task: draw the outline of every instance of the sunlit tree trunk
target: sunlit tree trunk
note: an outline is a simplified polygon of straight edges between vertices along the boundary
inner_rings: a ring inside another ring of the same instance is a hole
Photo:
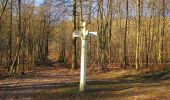
[[[139,70],[140,63],[139,65],[140,61],[140,51],[139,53],[140,49],[140,33],[141,29],[140,25],[141,21],[141,9],[140,2],[142,1],[138,0],[137,1],[137,28],[136,41],[136,60],[135,58],[136,62],[135,60],[136,64],[136,70]]]

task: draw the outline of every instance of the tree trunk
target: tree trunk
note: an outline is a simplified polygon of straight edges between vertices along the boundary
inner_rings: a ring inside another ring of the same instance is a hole
[[[161,41],[161,53],[160,51],[161,55],[160,53],[161,57],[161,62],[163,65],[164,61],[163,63],[164,59],[164,52],[165,54],[164,49],[164,43],[165,37],[164,39],[165,33],[165,19],[166,21],[165,16],[165,0],[163,0],[162,3],[162,22],[163,20],[162,24],[162,28]]]
[[[73,40],[72,53],[72,69],[77,69],[77,49],[76,44],[77,46],[77,41],[76,40],[78,39],[74,38]],[[76,2],[78,1],[74,0],[73,8],[74,20],[74,30],[76,30],[76,11],[77,7],[75,6],[77,6]]]
[[[139,59],[140,55],[140,51],[139,53],[140,47],[140,37],[139,39],[140,35],[141,27],[140,26],[141,20],[140,15],[141,17],[141,9],[140,2],[142,1],[138,0],[137,1],[137,10],[138,8],[137,13],[137,21],[138,19],[137,24],[137,28],[136,41],[136,60],[135,58],[136,62],[136,70],[139,70],[140,63],[139,65],[140,61],[139,60],[140,58]]]
[[[128,23],[129,17],[128,19],[129,15],[129,0],[126,0],[126,15],[127,13],[126,18],[125,29],[124,42],[124,68],[126,69],[128,65],[127,52],[127,41],[128,27]]]
[[[10,72],[12,74],[18,73],[19,63],[19,58],[21,46],[21,0],[18,0],[19,10],[19,14],[18,25],[18,29],[17,42],[17,46],[16,55],[11,67]],[[15,67],[15,68],[14,69],[14,67]]]
[[[9,22],[10,26],[9,39],[9,44],[8,42],[9,48],[9,57],[8,61],[9,59],[8,64],[8,71],[10,71],[10,67],[12,63],[12,31],[13,17],[13,10],[12,12],[13,6],[13,2],[12,1],[14,0],[11,0],[11,4],[10,13],[10,24]]]

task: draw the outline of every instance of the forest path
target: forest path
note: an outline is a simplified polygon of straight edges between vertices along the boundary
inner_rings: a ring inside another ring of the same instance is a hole
[[[170,100],[170,80],[155,80],[139,77],[138,76],[139,73],[134,70],[126,70],[115,68],[114,68],[109,72],[102,72],[94,69],[93,71],[89,70],[88,69],[87,76],[87,87],[85,92],[81,94],[78,90],[79,84],[79,70],[75,71],[66,68],[56,63],[52,65],[54,66],[47,66],[35,67],[34,70],[27,72],[24,76],[22,75],[18,75],[11,77],[4,77],[0,79],[0,99],[4,100],[13,99],[21,100],[22,99],[30,99],[39,100],[54,99],[52,100],[61,99],[67,99],[71,100],[75,99],[82,100],[104,99],[110,99],[110,100],[114,99],[122,100],[126,98],[128,100],[136,100],[134,99],[141,100],[145,99],[147,100],[154,99],[158,100],[161,99],[166,100]]]

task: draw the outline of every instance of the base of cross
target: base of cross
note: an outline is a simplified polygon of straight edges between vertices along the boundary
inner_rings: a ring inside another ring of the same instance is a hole
[[[86,85],[87,84],[81,84],[80,82],[79,90],[80,92],[84,92]]]

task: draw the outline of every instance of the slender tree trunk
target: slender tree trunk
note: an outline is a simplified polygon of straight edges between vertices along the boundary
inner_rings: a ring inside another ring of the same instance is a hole
[[[121,33],[122,33],[122,24],[121,11],[121,2],[118,0],[117,0],[118,6],[119,17],[118,15],[119,18],[117,24],[118,22],[118,32]],[[119,51],[119,56],[118,54],[119,60],[120,64],[121,62],[121,67],[125,67],[123,65],[123,58],[121,52],[122,54],[122,46],[120,46]],[[123,39],[121,34],[120,37],[119,43],[122,44]]]
[[[89,0],[88,3],[89,8],[88,9],[88,21],[90,26],[89,27],[90,31],[92,27],[91,22],[91,8],[92,10],[91,0]],[[91,52],[92,48],[91,50],[92,46],[92,40],[90,36],[89,39],[90,37],[89,42],[89,59],[88,57],[89,61],[89,64],[92,65],[92,50]]]
[[[76,48],[77,43],[76,40],[78,39],[74,38],[73,40],[72,53],[72,69],[77,69],[77,46]],[[74,30],[76,30],[76,11],[77,7],[75,6],[77,6],[76,2],[78,1],[74,0],[73,8],[74,20]]]
[[[9,68],[8,66],[8,71],[10,71],[10,67],[12,63],[12,32],[13,18],[13,9],[12,11],[13,7],[13,0],[11,0],[11,4],[10,15],[10,26],[9,39],[9,59],[8,64]]]
[[[112,40],[111,42],[112,36],[112,25],[113,17],[112,19],[113,15],[112,13],[113,11],[113,6],[112,8],[113,4],[113,2],[114,1],[110,0],[109,9],[110,9],[109,12],[110,13],[109,16],[109,23],[108,34],[109,32],[108,36],[109,40],[108,38],[109,42],[108,40],[109,44],[108,43],[109,47],[109,63],[111,67],[112,59],[112,55],[111,57],[112,53],[112,42],[111,44]]]
[[[83,20],[83,7],[82,0],[79,0],[80,4],[80,16],[82,22]]]
[[[161,41],[161,53],[160,51],[161,55],[160,53],[161,57],[161,62],[163,65],[164,61],[163,63],[164,59],[164,52],[165,54],[164,49],[164,43],[165,37],[164,39],[165,33],[165,19],[166,21],[165,16],[165,0],[162,0],[162,20],[163,20],[162,24],[162,28]]]
[[[18,73],[19,62],[19,58],[21,46],[21,0],[18,0],[19,10],[19,14],[18,25],[18,29],[17,42],[17,49],[15,58],[11,67],[10,72],[11,74],[16,73]],[[15,69],[14,70],[14,68],[15,68]]]
[[[140,15],[141,17],[141,9],[140,2],[142,1],[138,0],[137,1],[137,10],[138,8],[137,13],[137,21],[138,19],[137,24],[137,28],[136,41],[136,70],[139,70],[140,63],[139,65],[140,61],[139,59],[141,58],[139,58],[140,56],[140,51],[139,53],[140,49],[140,37],[139,39],[140,35],[141,27],[140,26],[141,20]]]
[[[45,50],[45,63],[48,63],[48,59],[49,49],[48,50],[49,44],[49,32],[46,33],[46,37]]]
[[[124,69],[125,67],[125,70],[128,65],[127,52],[127,41],[128,27],[128,23],[129,17],[128,19],[129,15],[129,0],[126,0],[126,15],[127,13],[126,18],[125,29],[124,42]]]
[[[35,47],[36,43],[35,45],[35,40],[33,36],[32,37],[32,52],[31,56],[32,60],[32,67],[36,66],[35,65]],[[35,27],[34,29],[35,23],[35,18],[34,14],[35,6],[35,0],[33,0],[33,12],[32,10],[33,18],[33,23],[32,21],[33,25],[32,29],[33,27],[32,32],[32,36],[35,32]]]
[[[104,46],[105,42],[104,44],[104,37],[105,39],[104,34],[104,23],[103,19],[104,21],[103,16],[103,0],[100,0],[100,32],[101,36],[99,37],[102,39],[99,40],[100,44],[100,48],[101,54],[99,53],[101,55],[100,58],[100,62],[101,70],[105,70],[105,66],[106,68],[105,63],[105,58],[106,60],[105,55],[105,50],[104,52],[105,46],[104,48],[105,44]]]

